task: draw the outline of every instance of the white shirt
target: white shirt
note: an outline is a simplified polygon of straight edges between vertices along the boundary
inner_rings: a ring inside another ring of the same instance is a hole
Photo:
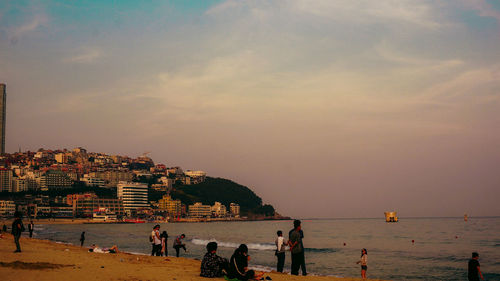
[[[153,239],[153,243],[156,245],[161,245],[162,243],[160,238],[158,238],[160,234],[159,231],[160,230],[153,230],[152,233]]]
[[[282,247],[286,246],[284,244],[284,238],[281,236],[279,236],[276,241],[277,249],[277,251],[281,252],[285,249],[282,250]]]

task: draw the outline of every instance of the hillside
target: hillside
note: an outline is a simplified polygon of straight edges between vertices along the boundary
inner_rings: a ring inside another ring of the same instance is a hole
[[[216,200],[228,207],[230,203],[236,203],[240,205],[241,213],[244,216],[262,215],[265,216],[272,216],[276,213],[272,205],[262,205],[262,199],[247,187],[239,184],[227,179],[207,177],[203,183],[192,185],[186,185],[178,186],[173,190],[171,194],[174,199],[178,199],[187,205],[197,202],[201,202],[204,204],[213,205]]]

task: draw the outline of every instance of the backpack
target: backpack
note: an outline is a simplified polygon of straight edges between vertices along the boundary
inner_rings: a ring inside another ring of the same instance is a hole
[[[149,234],[149,242],[152,243],[154,241],[152,233],[150,236]]]

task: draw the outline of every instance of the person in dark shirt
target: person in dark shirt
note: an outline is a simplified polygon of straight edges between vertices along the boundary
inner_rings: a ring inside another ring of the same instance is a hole
[[[478,260],[479,256],[477,252],[473,252],[472,254],[472,258],[469,260],[468,265],[468,280],[471,281],[480,281],[479,276],[483,281],[484,279],[480,269],[480,265]]]
[[[173,248],[175,249],[176,253],[176,257],[179,257],[180,250],[181,248],[184,249],[185,253],[187,251],[186,246],[183,242],[183,239],[186,237],[185,234],[181,234],[180,236],[177,236],[174,242]]]
[[[34,229],[34,225],[33,221],[30,221],[29,225],[28,223],[29,238],[32,238],[33,233]]]
[[[217,277],[222,277],[224,273],[223,270],[227,272],[228,263],[227,259],[221,257],[216,254],[217,246],[217,242],[209,242],[206,247],[207,252],[203,258],[201,264],[201,272],[199,276],[212,278]]]
[[[302,271],[302,275],[306,277],[307,273],[305,263],[305,259],[304,248],[302,240],[305,237],[301,228],[301,220],[294,220],[294,229],[289,231],[289,241],[290,249],[292,256],[291,274],[298,275],[299,267]]]
[[[16,245],[16,249],[14,252],[16,253],[21,252],[20,242],[19,241],[22,233],[25,229],[21,218],[22,217],[20,212],[16,211],[15,214],[15,219],[12,224],[12,227],[11,232],[14,237],[14,241]]]
[[[161,255],[167,257],[168,255],[168,249],[167,245],[168,239],[168,235],[167,231],[163,231],[160,235],[161,243],[162,246],[161,251]]]
[[[235,251],[231,258],[227,275],[228,279],[233,279],[235,278],[242,281],[253,280],[257,280],[262,277],[263,273],[257,274],[252,270],[248,270],[248,261],[250,260],[250,256],[248,254],[248,248],[245,244],[241,244]]]
[[[82,248],[85,240],[85,232],[82,232],[81,235],[80,239],[81,245]]]

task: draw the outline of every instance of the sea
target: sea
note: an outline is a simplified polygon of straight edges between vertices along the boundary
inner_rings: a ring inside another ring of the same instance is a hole
[[[482,271],[486,280],[500,280],[500,217],[470,217],[466,223],[463,218],[451,217],[449,218],[402,218],[396,223],[386,223],[384,218],[362,219],[303,219],[302,223],[307,271],[309,275],[317,275],[343,277],[360,277],[360,266],[356,264],[360,257],[362,247],[368,251],[368,278],[391,280],[467,280],[467,264],[472,252],[478,252]],[[176,236],[184,233],[188,252],[181,251],[181,257],[201,259],[206,251],[205,247],[208,242],[215,240],[218,244],[218,254],[229,259],[235,249],[244,242],[248,247],[251,258],[250,267],[258,270],[269,271],[275,268],[276,262],[274,241],[278,230],[282,230],[286,238],[293,225],[293,221],[239,221],[234,222],[162,223],[160,230],[169,232],[168,255],[174,255],[173,242]],[[142,224],[109,224],[35,225],[34,237],[64,243],[79,245],[80,232],[86,231],[85,247],[94,244],[104,247],[115,245],[122,251],[138,254],[147,255],[151,253],[149,238],[154,223]],[[285,269],[290,270],[291,258],[287,253],[285,265]]]

